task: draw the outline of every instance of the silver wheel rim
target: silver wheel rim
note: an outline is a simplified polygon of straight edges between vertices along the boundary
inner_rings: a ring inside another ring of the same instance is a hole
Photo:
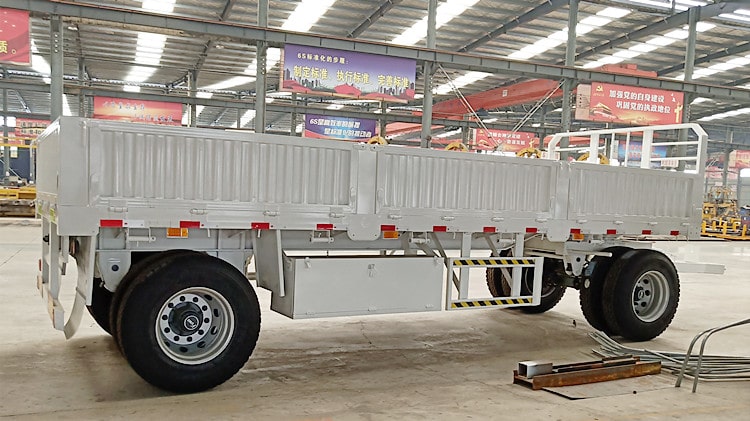
[[[224,351],[231,339],[235,328],[235,321],[231,306],[227,300],[219,293],[212,289],[203,287],[190,287],[176,293],[167,299],[159,311],[155,324],[155,330],[157,341],[162,351],[171,359],[179,363],[190,365],[202,364],[213,359]]]
[[[632,297],[634,314],[643,322],[654,322],[663,315],[668,307],[670,287],[666,277],[661,273],[657,271],[648,271],[641,275],[634,285]]]

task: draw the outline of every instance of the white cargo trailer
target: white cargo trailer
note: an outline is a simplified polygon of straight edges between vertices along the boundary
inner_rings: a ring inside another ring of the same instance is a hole
[[[554,307],[568,287],[579,289],[582,311],[593,327],[634,340],[649,340],[666,329],[675,314],[680,293],[675,263],[644,240],[648,238],[692,239],[699,235],[706,133],[696,124],[606,130],[553,136],[546,159],[530,159],[190,128],[168,127],[64,117],[52,124],[38,139],[38,213],[43,221],[43,255],[37,283],[55,327],[73,336],[86,306],[100,326],[111,333],[130,365],[147,381],[159,387],[180,392],[208,389],[227,380],[243,366],[255,347],[260,327],[260,307],[246,274],[252,257],[258,286],[272,292],[271,309],[292,318],[305,318],[513,306],[527,312],[542,312]],[[638,168],[597,164],[599,154],[616,156],[618,140],[635,144],[636,136],[644,152]],[[564,162],[554,159],[563,136],[588,136],[589,162]],[[75,302],[67,322],[60,301],[61,278],[71,255],[78,268]],[[490,294],[470,297],[469,272],[477,268],[485,272]],[[691,151],[688,157],[651,158],[652,147],[680,145]],[[673,133],[677,128],[692,131],[688,142],[668,142],[654,136],[655,132]],[[652,168],[666,161],[694,163],[695,173]],[[611,144],[602,153],[600,142]]]

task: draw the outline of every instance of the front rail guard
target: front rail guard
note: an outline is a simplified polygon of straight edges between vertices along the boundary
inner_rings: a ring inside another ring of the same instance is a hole
[[[63,331],[66,339],[70,339],[79,328],[85,306],[90,305],[93,286],[93,279],[95,252],[95,237],[77,237],[75,249],[73,253],[77,267],[77,282],[74,303],[67,321],[65,321],[65,310],[60,301],[60,294],[62,278],[65,274],[69,253],[68,237],[57,236],[57,224],[43,216],[42,221],[44,239],[42,248],[41,271],[37,276],[37,288],[40,292],[42,298],[47,304],[47,309],[55,329]]]

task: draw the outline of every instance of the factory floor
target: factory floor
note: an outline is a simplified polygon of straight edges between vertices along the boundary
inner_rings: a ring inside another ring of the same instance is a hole
[[[68,342],[60,332],[54,330],[34,284],[41,245],[41,229],[32,222],[0,221],[0,333],[0,417],[31,419],[87,419],[120,418],[162,419],[355,420],[393,419],[654,420],[746,420],[750,411],[750,382],[701,382],[693,395],[690,383],[674,389],[674,375],[658,374],[655,388],[574,400],[542,390],[534,391],[512,383],[512,372],[520,360],[547,360],[556,364],[597,359],[591,351],[599,346],[587,335],[592,331],[580,312],[577,293],[570,289],[559,306],[541,315],[525,315],[517,311],[492,309],[294,321],[269,311],[270,294],[259,290],[264,321],[258,346],[245,367],[228,382],[210,391],[188,395],[177,395],[157,389],[139,379],[119,353],[113,341],[86,313],[80,331]],[[725,275],[681,274],[681,298],[677,316],[665,333],[650,342],[631,344],[636,347],[684,353],[693,335],[705,329],[750,317],[750,243],[717,241],[660,242],[656,246],[678,259],[727,265]],[[750,324],[718,334],[708,343],[707,354],[750,356]],[[600,383],[602,391],[613,386]]]

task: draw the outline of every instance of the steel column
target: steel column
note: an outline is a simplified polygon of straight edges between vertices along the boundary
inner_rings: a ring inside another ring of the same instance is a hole
[[[691,7],[688,11],[688,37],[686,41],[685,64],[685,72],[684,81],[691,82],[693,76],[695,64],[695,53],[697,30],[697,23],[699,19],[700,7]],[[686,123],[690,121],[690,104],[694,98],[690,93],[685,93],[684,98],[682,122]],[[677,156],[685,156],[687,153],[687,145],[677,145]],[[688,138],[688,129],[679,130],[678,141],[686,141]],[[678,161],[678,171],[684,171],[686,165],[686,161]],[[706,164],[696,162],[696,166]],[[729,162],[725,161],[725,167]]]
[[[50,66],[51,72],[50,91],[51,97],[50,108],[51,120],[54,120],[63,115],[63,57],[63,23],[62,18],[58,15],[53,15],[50,20]]]
[[[421,142],[420,146],[423,148],[429,148],[431,139],[432,113],[433,102],[432,85],[434,66],[431,61],[425,60],[423,67],[424,86],[423,101],[423,112],[421,122]],[[437,0],[428,0],[427,34],[426,43],[427,41],[427,48],[432,49],[436,49],[436,22]]]
[[[726,148],[724,151],[724,160],[722,172],[722,187],[727,189],[728,185],[728,174],[729,162],[731,150],[730,148]],[[698,163],[700,165],[704,163]],[[729,198],[724,198],[727,199]]]
[[[565,62],[566,67],[575,65],[576,49],[576,43],[578,12],[579,0],[569,0],[568,29],[566,49]],[[565,78],[563,85],[562,110],[561,119],[561,132],[567,132],[571,131],[572,106],[572,98],[571,98],[574,80],[570,78]],[[570,140],[566,137],[561,140],[560,144],[561,148],[567,148]],[[568,152],[561,152],[561,159],[566,160],[569,154]]]
[[[256,44],[256,79],[255,83],[256,99],[255,109],[256,113],[254,121],[256,133],[264,133],[266,124],[266,77],[267,51],[268,43],[259,40]],[[258,26],[264,28],[268,26],[268,0],[259,0],[257,14]]]
[[[188,86],[189,96],[192,99],[196,98],[197,90],[197,70],[189,70],[187,76],[187,82]],[[189,127],[196,127],[197,125],[198,114],[197,113],[197,106],[195,102],[193,102],[188,105],[189,109],[188,122]]]

